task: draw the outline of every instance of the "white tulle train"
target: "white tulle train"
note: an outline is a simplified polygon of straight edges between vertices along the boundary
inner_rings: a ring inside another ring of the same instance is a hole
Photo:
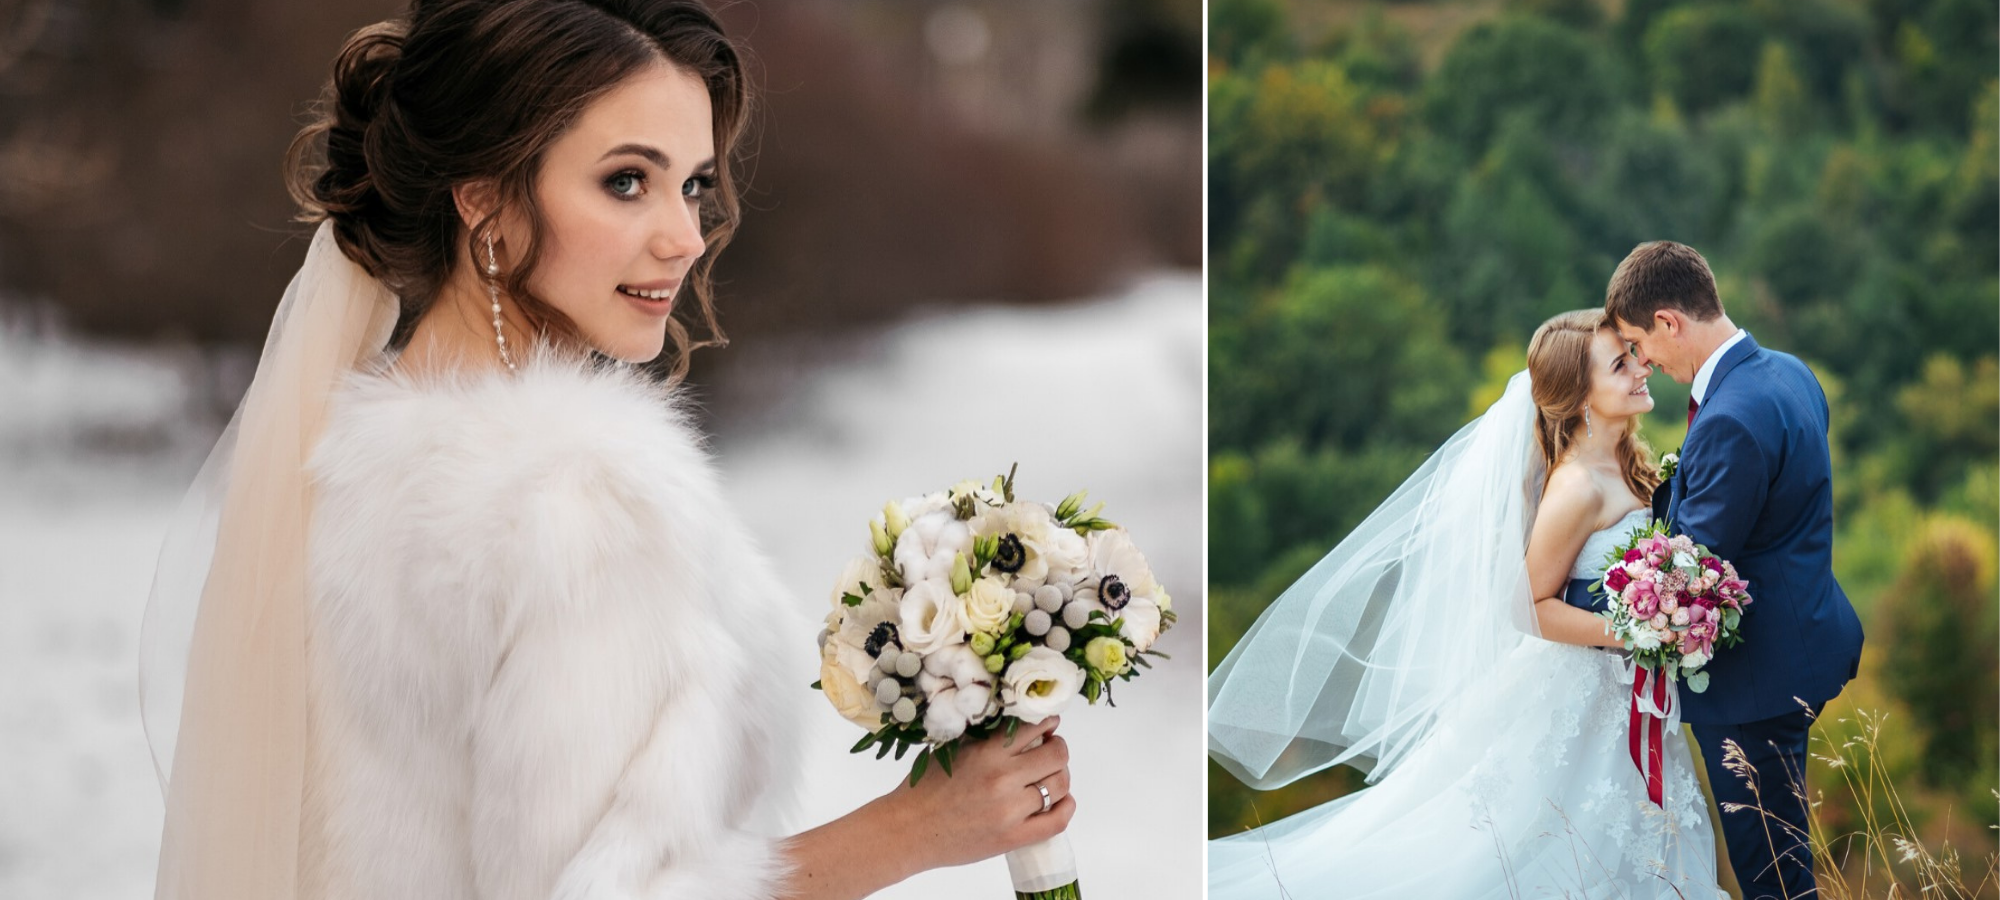
[[[1435,733],[1378,784],[1261,828],[1210,842],[1210,899],[1250,898],[1718,898],[1712,828],[1683,734],[1671,732],[1666,741],[1665,810],[1651,804],[1626,746],[1629,694],[1615,653],[1527,638],[1486,680],[1440,714]]]

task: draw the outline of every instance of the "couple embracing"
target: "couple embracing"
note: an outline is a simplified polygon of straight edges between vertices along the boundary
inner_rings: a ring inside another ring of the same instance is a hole
[[[1268,608],[1210,676],[1209,748],[1214,759],[1251,786],[1267,790],[1340,763],[1364,770],[1371,787],[1210,845],[1210,897],[1719,897],[1716,825],[1745,898],[1814,896],[1803,779],[1811,721],[1856,673],[1863,637],[1858,618],[1832,574],[1832,499],[1826,395],[1796,357],[1761,347],[1725,315],[1708,263],[1692,248],[1665,240],[1637,246],[1613,273],[1604,309],[1564,313],[1541,325],[1501,399],[1442,446],[1367,519]],[[1740,645],[1715,651],[1705,692],[1678,691],[1676,714],[1691,726],[1714,795],[1711,807],[1682,733],[1665,732],[1661,800],[1654,802],[1631,747],[1633,666],[1594,610],[1614,549],[1656,518],[1735,565],[1755,602],[1743,612]],[[1687,436],[1674,471],[1665,479],[1635,427],[1654,404],[1646,385],[1654,367],[1692,388]]]

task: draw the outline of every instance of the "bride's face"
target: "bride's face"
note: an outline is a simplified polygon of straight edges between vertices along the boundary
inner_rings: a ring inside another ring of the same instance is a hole
[[[1599,329],[1595,334],[1590,347],[1591,385],[1586,401],[1594,416],[1607,421],[1631,417],[1650,411],[1654,405],[1647,386],[1648,367],[1640,364],[1629,351],[1626,342],[1610,329]]]
[[[716,166],[710,101],[705,84],[697,77],[662,62],[627,79],[588,106],[568,133],[550,145],[534,186],[546,225],[541,258],[529,284],[534,293],[568,316],[595,350],[618,359],[637,362],[657,358],[664,345],[668,317],[690,271],[704,249],[700,210],[703,194],[713,186]]]

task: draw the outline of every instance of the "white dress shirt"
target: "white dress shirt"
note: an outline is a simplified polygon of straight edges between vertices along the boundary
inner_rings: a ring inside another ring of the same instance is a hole
[[[1730,348],[1748,336],[1745,330],[1738,328],[1736,332],[1709,355],[1697,371],[1691,386],[1691,396],[1698,405],[1705,401],[1708,385],[1719,362]]]

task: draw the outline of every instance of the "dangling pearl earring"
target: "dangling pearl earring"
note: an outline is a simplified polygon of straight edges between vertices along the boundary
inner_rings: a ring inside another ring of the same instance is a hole
[[[497,279],[499,271],[492,237],[488,235],[485,240],[485,248],[487,259],[485,269],[487,276],[486,285],[490,300],[497,346],[500,358],[510,371],[518,371],[509,351],[502,328],[501,305],[498,294]]]
[[[1584,411],[1584,417],[1586,425],[1586,431],[1587,437],[1594,435],[1591,425],[1590,412],[1587,406]]]

